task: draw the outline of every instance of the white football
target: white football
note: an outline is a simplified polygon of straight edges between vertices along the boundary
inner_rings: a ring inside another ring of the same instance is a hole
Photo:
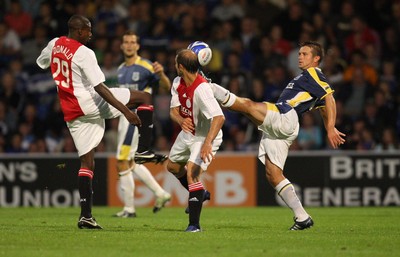
[[[208,65],[211,60],[212,56],[212,51],[210,47],[205,42],[199,41],[195,41],[188,46],[187,49],[189,49],[196,53],[197,57],[198,55],[198,60],[201,66],[205,66]]]

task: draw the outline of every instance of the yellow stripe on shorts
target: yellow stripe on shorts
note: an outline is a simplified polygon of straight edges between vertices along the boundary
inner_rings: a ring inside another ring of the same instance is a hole
[[[270,111],[279,112],[279,110],[275,104],[268,102],[264,102],[267,106],[267,110]]]
[[[130,145],[122,145],[118,155],[118,160],[128,160],[129,158],[130,151],[131,147]]]

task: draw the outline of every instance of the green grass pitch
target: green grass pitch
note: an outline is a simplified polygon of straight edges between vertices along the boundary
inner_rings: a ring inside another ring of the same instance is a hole
[[[171,256],[175,257],[184,256],[220,257],[227,256],[275,256],[279,257],[290,256],[324,257],[335,256],[362,256],[381,257],[400,256],[400,207],[329,208],[306,208],[315,221],[315,226],[309,230],[299,231],[287,231],[293,222],[291,210],[281,207],[235,208],[203,208],[201,222],[203,233],[183,233],[189,220],[183,208],[166,208],[153,215],[151,208],[137,208],[138,217],[133,219],[122,219],[111,217],[120,208],[94,207],[93,212],[97,220],[104,228],[103,230],[81,230],[77,228],[79,208],[0,208],[0,257],[50,257],[63,256],[74,257],[133,256],[137,257],[146,256]]]

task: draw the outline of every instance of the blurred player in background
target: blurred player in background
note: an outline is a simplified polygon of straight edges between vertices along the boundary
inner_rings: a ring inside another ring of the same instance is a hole
[[[100,142],[104,134],[105,126],[105,119],[115,118],[122,114],[131,123],[140,127],[141,123],[137,114],[131,111],[125,104],[129,104],[130,109],[144,103],[150,103],[151,99],[148,94],[140,91],[123,88],[115,88],[109,89],[104,83],[105,77],[99,66],[93,51],[85,46],[92,36],[90,21],[85,17],[78,15],[74,15],[68,20],[69,35],[51,40],[37,59],[37,63],[42,70],[50,67],[57,89],[60,102],[64,117],[79,154],[81,164],[78,174],[78,184],[80,196],[81,213],[78,222],[78,228],[97,229],[103,228],[96,221],[92,215],[92,197],[93,193],[92,182],[94,174],[94,149]]]
[[[153,105],[140,105],[137,109],[137,113],[142,122],[142,126],[138,127],[131,124],[123,117],[120,117],[118,129],[117,169],[119,173],[120,183],[120,187],[124,204],[124,209],[113,216],[125,218],[136,217],[134,202],[134,190],[135,186],[132,172],[134,172],[141,180],[156,196],[156,201],[153,210],[155,214],[171,199],[171,195],[160,186],[147,168],[140,163],[149,162],[163,162],[168,156],[156,154],[149,150],[151,146],[153,131]],[[163,66],[157,62],[152,62],[139,56],[138,51],[140,47],[139,42],[139,37],[130,30],[123,35],[121,48],[123,52],[125,60],[118,68],[118,82],[120,87],[139,90],[151,95],[156,87],[160,86],[167,90],[170,90],[171,84],[169,79],[164,72]]]
[[[331,147],[335,149],[345,142],[344,134],[337,130],[335,126],[336,118],[336,107],[333,91],[328,83],[325,76],[318,67],[322,60],[324,55],[324,51],[320,44],[316,42],[305,42],[301,44],[298,57],[299,67],[303,72],[288,83],[275,104],[267,102],[260,103],[251,101],[250,99],[238,97],[219,85],[214,84],[214,94],[217,99],[222,105],[230,110],[242,113],[248,117],[263,133],[259,148],[259,159],[265,165],[267,181],[275,188],[277,193],[291,210],[294,212],[294,225],[290,227],[290,230],[302,230],[312,227],[314,223],[311,217],[304,209],[298,197],[292,184],[283,174],[283,170],[290,146],[297,136],[299,129],[298,117],[303,113],[310,110],[318,108],[323,119],[327,135],[328,141]]]
[[[171,119],[176,122],[181,126],[182,130],[177,137],[171,149],[167,165],[167,169],[177,177],[182,182],[182,180],[188,182],[189,195],[188,199],[189,211],[189,224],[185,232],[200,232],[200,216],[203,203],[204,188],[199,176],[207,169],[222,142],[222,127],[225,119],[221,109],[213,94],[212,88],[204,77],[198,73],[200,66],[196,55],[192,50],[184,49],[177,54],[175,61],[175,66],[178,76],[174,79],[171,91],[172,96],[170,110]]]

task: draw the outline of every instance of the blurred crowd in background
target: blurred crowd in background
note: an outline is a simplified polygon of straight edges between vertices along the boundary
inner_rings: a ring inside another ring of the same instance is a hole
[[[298,43],[311,39],[320,42],[326,50],[326,56],[321,67],[334,91],[337,107],[337,128],[347,134],[346,143],[340,149],[383,151],[381,150],[399,150],[400,118],[399,74],[400,70],[400,1],[388,0],[211,0],[198,1],[194,0],[132,0],[55,0],[51,1],[11,0],[1,0],[0,8],[0,152],[10,153],[31,152],[76,152],[75,147],[64,122],[50,70],[42,71],[36,65],[36,58],[51,38],[68,34],[67,22],[72,14],[81,14],[91,19],[93,36],[88,46],[94,50],[109,87],[117,86],[117,68],[124,61],[120,48],[122,36],[128,29],[136,32],[140,37],[140,56],[160,62],[171,80],[176,76],[174,65],[176,51],[197,40],[208,42],[213,52],[213,60],[203,71],[209,78],[238,95],[245,96],[257,101],[275,101],[287,83],[301,72],[297,67]],[[260,132],[245,116],[225,110],[224,140],[221,150],[230,151],[257,151]],[[170,92],[158,91],[154,97],[155,111],[155,130],[154,151],[168,151],[179,129],[169,118]],[[290,150],[314,150],[327,149],[325,130],[319,112],[307,112],[301,119],[300,134]],[[107,120],[107,128],[104,138],[97,151],[113,152],[116,148],[116,139],[118,120]]]

